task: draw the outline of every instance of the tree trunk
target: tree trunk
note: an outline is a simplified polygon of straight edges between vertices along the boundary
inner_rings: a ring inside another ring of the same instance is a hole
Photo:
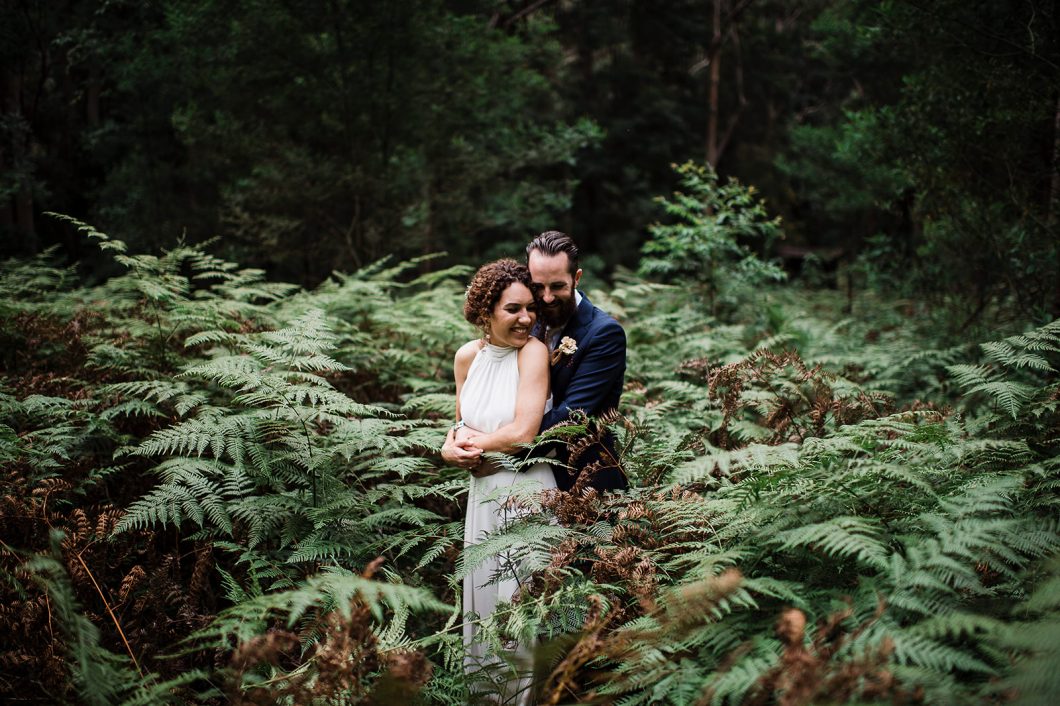
[[[98,128],[101,123],[101,117],[100,104],[102,84],[101,70],[94,62],[90,70],[85,92],[85,112],[86,122],[89,128]]]
[[[714,0],[713,11],[713,34],[711,46],[713,52],[709,57],[710,65],[708,111],[708,120],[706,144],[706,160],[711,166],[716,168],[718,156],[718,141],[717,137],[718,125],[721,42],[722,31],[721,24],[721,6],[722,0]]]
[[[35,228],[31,185],[28,174],[21,174],[19,188],[11,200],[4,208],[0,208],[0,224],[11,224],[18,240],[17,250],[29,254],[35,254],[40,250]],[[21,106],[21,75],[5,71],[3,74],[0,98],[0,111],[16,123],[23,122]],[[9,159],[3,154],[3,160],[16,167],[25,157],[29,149],[28,143],[32,138],[28,133],[23,140],[17,134],[11,145],[12,154]]]
[[[735,58],[734,69],[738,103],[736,110],[732,113],[723,136],[718,140],[715,150],[715,161],[711,164],[717,169],[717,163],[723,155],[734,133],[740,118],[748,102],[745,96],[742,63],[742,55],[739,36],[734,23],[729,30],[729,35],[735,50]]]
[[[13,90],[14,78],[9,72],[7,67],[0,65],[0,116],[6,116],[16,110],[12,102],[12,97],[18,95]],[[0,231],[10,231],[14,226],[14,216],[13,201],[10,197],[0,199]],[[5,173],[13,164],[14,160],[6,142],[0,142],[0,173]],[[10,148],[14,149],[14,144],[10,144]]]
[[[15,197],[15,223],[22,245],[21,250],[28,254],[36,254],[39,250],[39,244],[35,228],[32,193],[27,176],[23,177],[19,191]]]
[[[1060,92],[1058,92],[1055,103],[1054,126],[1054,140],[1052,160],[1052,169],[1047,220],[1047,228],[1049,232],[1055,232],[1060,221]],[[1060,319],[1060,247],[1057,247],[1056,280],[1052,310],[1052,317]]]
[[[13,228],[14,222],[10,199],[0,199],[0,233],[6,232]],[[2,145],[0,145],[0,173],[4,173],[7,169],[5,157],[5,152]]]
[[[595,95],[596,83],[594,79],[594,37],[591,36],[589,19],[583,15],[579,17],[577,43],[577,49],[578,65],[580,70],[582,81],[580,88],[589,99],[590,106]]]
[[[432,174],[428,179],[424,187],[424,195],[427,205],[427,211],[423,234],[421,254],[425,256],[436,251],[438,206],[437,208],[438,194],[440,190],[432,168]],[[430,271],[431,261],[426,260],[420,263],[419,270],[421,274]]]
[[[11,230],[14,222],[13,216],[12,203],[10,198],[2,198],[0,202],[0,233]],[[7,94],[8,76],[7,71],[0,67],[0,115],[7,115]],[[5,173],[8,167],[7,144],[0,142],[0,173]]]

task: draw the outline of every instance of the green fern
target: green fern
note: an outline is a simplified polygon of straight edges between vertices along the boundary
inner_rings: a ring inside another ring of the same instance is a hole
[[[191,644],[227,648],[244,641],[265,630],[273,619],[291,628],[310,612],[320,613],[334,610],[347,620],[356,604],[363,602],[377,622],[382,621],[386,612],[393,611],[431,612],[448,613],[452,607],[438,600],[426,590],[415,587],[370,580],[344,570],[333,569],[307,579],[296,588],[254,596],[248,596],[232,607],[220,613],[211,625],[193,634],[189,639]]]

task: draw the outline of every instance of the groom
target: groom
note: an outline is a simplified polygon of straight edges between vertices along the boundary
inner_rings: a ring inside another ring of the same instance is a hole
[[[570,420],[573,411],[579,410],[593,418],[617,408],[623,386],[626,363],[626,340],[624,331],[617,321],[594,305],[576,288],[583,273],[578,262],[579,250],[571,237],[558,231],[547,231],[534,238],[526,247],[528,267],[531,273],[539,320],[532,333],[548,345],[552,361],[550,377],[553,408],[543,416],[541,432]],[[553,466],[559,489],[570,490],[578,474],[593,466],[595,470],[587,485],[602,491],[628,488],[624,474],[616,464],[614,437],[608,432],[601,441],[579,455],[570,463],[568,446],[558,449],[558,460],[576,467],[569,469]]]

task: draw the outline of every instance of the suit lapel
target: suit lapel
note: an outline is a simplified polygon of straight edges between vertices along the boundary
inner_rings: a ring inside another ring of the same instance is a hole
[[[582,300],[571,319],[568,323],[563,332],[562,336],[568,336],[578,341],[588,329],[592,319],[593,309],[594,308],[588,297],[582,294]]]
[[[569,337],[579,344],[590,326],[593,314],[593,305],[583,293],[582,300],[571,319],[563,330],[561,337]],[[552,366],[550,373],[552,391],[554,401],[557,405],[563,400],[573,369],[568,360],[561,359],[557,364]]]

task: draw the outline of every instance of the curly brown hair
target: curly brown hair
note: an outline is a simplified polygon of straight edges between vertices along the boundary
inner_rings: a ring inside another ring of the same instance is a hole
[[[504,291],[514,282],[522,283],[530,290],[532,283],[530,273],[527,267],[512,259],[506,258],[484,264],[474,275],[467,289],[464,307],[464,318],[477,327],[485,328],[491,313]]]

